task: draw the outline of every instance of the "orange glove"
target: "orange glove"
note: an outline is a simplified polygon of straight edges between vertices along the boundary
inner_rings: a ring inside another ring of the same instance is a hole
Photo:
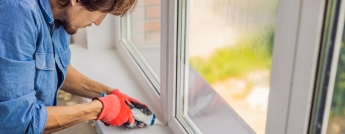
[[[147,115],[151,115],[153,114],[149,108],[144,104],[133,98],[132,98],[125,94],[121,93],[118,89],[114,89],[111,93],[110,91],[110,95],[117,95],[122,96],[127,105],[132,109],[133,108],[135,108],[142,110],[140,111]],[[130,125],[126,124],[127,128],[133,128],[138,127],[140,128],[146,126],[143,122],[136,120],[135,119],[135,123],[132,125]]]
[[[101,111],[96,120],[100,120],[103,122],[112,126],[119,126],[125,123],[129,122],[129,124],[134,124],[135,121],[130,108],[126,104],[123,96],[119,94],[111,94],[104,97],[93,98],[102,102],[103,106],[102,110]]]
[[[127,104],[131,105],[132,106],[134,105],[132,104],[133,102],[141,105],[146,107],[148,106],[144,104],[133,98],[132,98],[125,94],[121,93],[118,89],[114,89],[114,90],[110,92],[110,94],[119,95],[123,96],[123,97]]]

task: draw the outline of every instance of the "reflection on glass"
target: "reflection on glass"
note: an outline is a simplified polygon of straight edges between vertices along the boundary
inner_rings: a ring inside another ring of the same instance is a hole
[[[251,133],[253,132],[261,134],[265,133],[268,102],[270,74],[272,59],[272,51],[278,0],[202,0],[200,1],[192,0],[190,7],[190,23],[189,28],[190,32],[189,47],[189,60],[191,67],[189,75],[188,108],[187,113],[189,116],[202,132],[223,132],[232,126],[243,127],[243,130],[231,129],[232,133]],[[231,120],[237,120],[236,124],[226,124]],[[237,125],[239,124],[248,124],[252,130],[248,130],[244,125]],[[216,122],[219,129],[214,129]]]
[[[158,77],[160,74],[160,21],[160,17],[161,13],[160,9],[161,5],[161,0],[138,0],[137,4],[134,10],[130,16],[130,23],[131,27],[130,32],[130,39],[140,53],[151,67]]]
[[[343,33],[343,36],[341,44],[340,53],[338,63],[336,78],[334,88],[332,100],[331,109],[329,117],[328,127],[327,130],[327,134],[338,134],[345,133],[345,48],[344,44],[345,38]]]

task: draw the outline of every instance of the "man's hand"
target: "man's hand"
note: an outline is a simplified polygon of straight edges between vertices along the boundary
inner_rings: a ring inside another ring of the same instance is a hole
[[[102,110],[96,120],[100,120],[103,122],[112,126],[119,126],[125,123],[134,124],[134,118],[132,114],[132,112],[125,102],[125,101],[124,97],[120,94],[109,94],[108,96],[102,97],[94,98],[102,102],[103,106]]]
[[[144,104],[135,99],[130,97],[127,95],[122,93],[117,89],[114,90],[109,94],[118,95],[124,96],[123,97],[125,101],[131,109],[134,108],[138,109],[143,112],[143,113],[147,115],[151,115],[153,114],[149,108]],[[138,127],[140,128],[146,126],[144,123],[139,120],[136,120],[135,124],[133,125],[128,125],[128,122],[126,126],[129,128],[133,128]],[[136,118],[135,116],[134,118]]]
[[[120,92],[118,89],[114,89],[114,90],[110,92],[110,94],[119,95],[123,96],[123,97],[127,104],[131,105],[132,106],[134,105],[132,104],[133,102],[137,104],[139,104],[146,107],[148,106],[144,104],[133,98],[132,98],[125,94]]]

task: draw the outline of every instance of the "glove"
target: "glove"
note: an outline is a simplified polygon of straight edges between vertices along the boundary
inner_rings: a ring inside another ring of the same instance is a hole
[[[112,126],[119,126],[125,123],[134,124],[134,118],[132,114],[132,112],[125,102],[124,98],[122,95],[118,94],[111,94],[104,97],[97,97],[92,100],[94,100],[96,99],[102,102],[103,106],[102,110],[101,111],[96,120],[100,120],[103,122]]]
[[[130,97],[127,95],[122,93],[117,89],[116,89],[111,92],[109,93],[111,94],[124,96],[123,97],[126,103],[132,107],[133,105],[133,103],[140,105],[147,108],[148,110],[147,105],[144,104],[135,99]]]
[[[119,95],[123,96],[123,97],[125,101],[128,105],[130,108],[131,109],[136,108],[141,110],[144,114],[149,115],[153,114],[146,105],[133,98],[132,98],[127,95],[122,93],[117,89],[113,90],[110,94]],[[130,125],[126,124],[127,127],[130,128],[138,127],[140,128],[146,126],[143,122],[136,120],[135,125]]]

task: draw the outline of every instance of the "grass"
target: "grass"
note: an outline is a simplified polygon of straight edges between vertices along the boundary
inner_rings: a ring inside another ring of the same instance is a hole
[[[214,81],[225,79],[234,76],[238,77],[247,73],[253,70],[271,69],[272,53],[273,42],[274,34],[274,30],[270,30],[265,34],[255,34],[245,37],[241,39],[234,45],[218,49],[213,55],[206,59],[201,57],[190,58],[190,63],[211,85]]]

